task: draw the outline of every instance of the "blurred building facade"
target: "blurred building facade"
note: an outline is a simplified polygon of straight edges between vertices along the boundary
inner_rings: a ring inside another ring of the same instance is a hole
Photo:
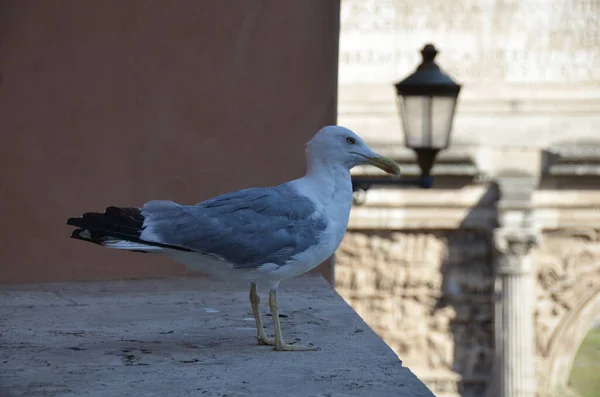
[[[420,60],[419,50],[430,41],[439,49],[438,64],[463,85],[455,121],[452,148],[442,153],[433,170],[436,181],[433,190],[374,188],[367,192],[365,204],[354,206],[349,231],[336,257],[335,282],[338,291],[438,396],[504,396],[564,395],[573,358],[581,341],[600,313],[600,2],[593,0],[469,0],[457,2],[434,0],[342,0],[341,7],[338,122],[361,133],[372,146],[404,163],[405,174],[418,173],[412,153],[403,147],[403,137],[392,84],[412,72]],[[360,175],[372,170],[356,169]]]

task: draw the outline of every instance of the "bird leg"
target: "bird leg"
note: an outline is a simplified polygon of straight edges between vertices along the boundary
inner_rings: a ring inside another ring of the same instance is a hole
[[[311,345],[289,344],[285,343],[282,334],[279,316],[278,306],[277,299],[277,287],[271,289],[269,296],[269,303],[272,316],[274,324],[275,336],[275,350],[282,351],[316,351],[321,349]]]
[[[267,336],[264,330],[259,306],[260,298],[257,292],[257,287],[256,283],[251,283],[250,293],[249,296],[254,316],[257,329],[257,340],[259,345],[267,345],[274,346],[275,344],[274,339]]]

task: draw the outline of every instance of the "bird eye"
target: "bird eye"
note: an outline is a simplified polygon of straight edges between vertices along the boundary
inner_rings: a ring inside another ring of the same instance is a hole
[[[347,137],[346,140],[347,143],[350,144],[355,144],[356,142],[356,140],[352,137]]]

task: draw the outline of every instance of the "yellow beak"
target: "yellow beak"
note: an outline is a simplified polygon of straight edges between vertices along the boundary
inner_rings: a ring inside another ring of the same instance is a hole
[[[396,162],[388,158],[381,156],[374,157],[365,157],[368,159],[369,163],[381,169],[387,173],[397,176],[401,175],[400,166]]]

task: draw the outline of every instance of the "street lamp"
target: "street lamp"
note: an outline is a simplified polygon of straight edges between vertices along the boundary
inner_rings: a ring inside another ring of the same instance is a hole
[[[366,191],[374,184],[418,186],[424,188],[431,188],[433,181],[430,172],[438,153],[449,146],[450,138],[457,100],[461,87],[446,74],[442,71],[434,60],[438,52],[432,44],[427,44],[421,51],[423,60],[414,73],[403,80],[395,84],[397,95],[397,101],[402,121],[405,137],[405,145],[415,151],[421,174],[418,179],[409,179],[373,178],[356,176],[352,178],[354,191]]]

